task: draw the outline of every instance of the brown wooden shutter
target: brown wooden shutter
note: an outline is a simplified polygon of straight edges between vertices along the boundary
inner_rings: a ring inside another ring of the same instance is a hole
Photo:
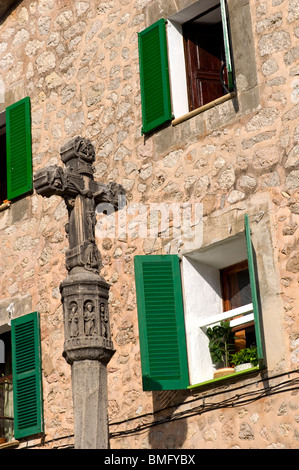
[[[222,26],[221,22],[214,25],[192,24],[192,22],[184,25],[183,29],[188,87],[189,103],[189,107],[190,111],[206,104],[224,95],[226,92],[222,85],[221,76],[222,67],[225,61]]]

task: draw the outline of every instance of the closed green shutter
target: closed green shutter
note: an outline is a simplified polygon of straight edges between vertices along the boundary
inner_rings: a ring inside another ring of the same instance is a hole
[[[261,321],[259,307],[259,299],[257,287],[257,274],[255,261],[254,250],[252,243],[250,226],[249,222],[249,218],[247,214],[245,214],[245,230],[247,250],[248,264],[249,275],[251,288],[252,301],[253,307],[254,321],[257,350],[259,359],[260,365],[263,365],[263,353],[261,327]]]
[[[141,95],[142,117],[142,133],[146,133],[156,128],[166,122],[172,119],[170,93],[168,64],[167,45],[165,25],[165,20],[161,19],[146,29],[139,33],[138,38],[139,56]]]
[[[34,312],[12,320],[11,323],[12,345],[12,362],[13,384],[14,425],[14,437],[17,439],[43,432],[43,414],[42,391],[41,356],[39,315],[38,312]]]
[[[22,195],[32,190],[33,183],[32,180],[32,159],[31,134],[30,99],[27,97],[6,108],[6,135],[7,169],[7,198],[10,200]]]
[[[224,40],[225,57],[226,61],[226,65],[228,77],[228,88],[231,92],[234,88],[233,75],[232,66],[232,62],[230,50],[230,43],[228,31],[227,17],[226,8],[226,0],[220,0],[221,14],[222,20],[222,24]]]
[[[189,381],[186,342],[179,258],[175,255],[148,255],[146,256],[135,256],[135,274],[140,344],[143,385],[143,390],[165,390],[184,389],[188,387]]]

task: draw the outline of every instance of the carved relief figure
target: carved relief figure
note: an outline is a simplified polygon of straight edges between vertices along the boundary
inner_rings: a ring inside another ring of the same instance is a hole
[[[101,259],[99,251],[96,246],[96,245],[90,242],[91,243],[86,243],[84,251],[84,265],[85,269],[92,271],[99,272],[101,265]]]
[[[92,301],[87,301],[84,306],[84,332],[86,336],[90,336],[94,334],[96,334],[95,322],[95,318],[94,305]]]
[[[70,306],[70,310],[68,320],[70,325],[69,329],[70,333],[70,337],[77,337],[79,333],[78,326],[78,311],[77,313],[78,307],[76,302],[72,302]]]
[[[92,144],[89,140],[79,137],[76,139],[75,148],[75,153],[78,157],[91,164],[94,160],[95,156],[95,153],[94,148]]]
[[[101,330],[101,335],[106,338],[108,338],[108,318],[105,307],[105,304],[102,302],[100,305],[100,312]]]
[[[64,199],[68,211],[69,219],[65,226],[66,237],[69,239],[70,220],[75,204],[75,198],[66,196]]]
[[[86,212],[87,231],[88,238],[90,242],[94,242],[95,240],[95,229],[96,219],[95,215],[94,210],[89,210],[87,211]]]

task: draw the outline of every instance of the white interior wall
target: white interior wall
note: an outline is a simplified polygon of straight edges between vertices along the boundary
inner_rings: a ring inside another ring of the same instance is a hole
[[[184,256],[182,265],[185,305],[184,304],[187,347],[190,379],[191,384],[199,383],[213,378],[214,367],[211,360],[208,345],[208,338],[203,330],[199,326],[199,321],[209,315],[215,315],[222,312],[222,305],[219,270],[215,268],[195,261]]]

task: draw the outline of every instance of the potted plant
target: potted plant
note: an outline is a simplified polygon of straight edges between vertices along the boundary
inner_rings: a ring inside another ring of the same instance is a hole
[[[236,372],[250,368],[254,367],[258,364],[258,360],[257,347],[255,346],[250,346],[252,347],[245,348],[240,350],[232,355],[231,360],[232,364],[234,364]]]
[[[233,351],[235,347],[234,342],[234,334],[231,329],[229,321],[223,321],[218,325],[207,329],[207,334],[209,341],[209,348],[212,360],[214,364],[218,367],[214,374],[214,378],[220,377],[222,376],[231,374],[235,372],[233,367],[230,367],[231,361],[231,356]]]

